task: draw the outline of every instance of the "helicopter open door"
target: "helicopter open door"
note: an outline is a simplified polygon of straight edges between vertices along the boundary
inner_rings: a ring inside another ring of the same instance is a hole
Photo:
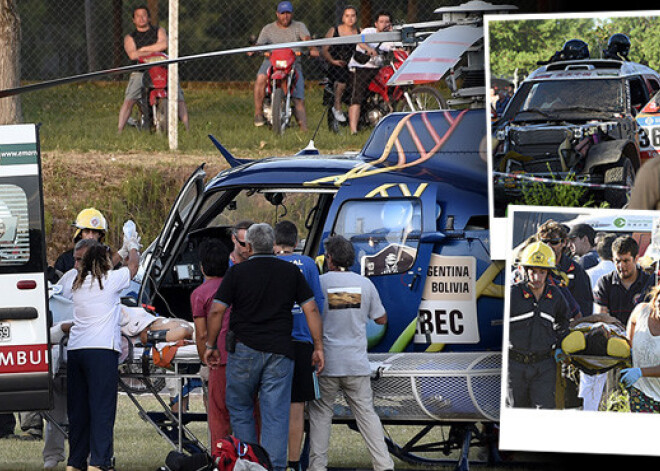
[[[139,303],[146,304],[151,304],[156,294],[164,276],[168,273],[175,258],[171,255],[175,253],[185,238],[188,230],[201,203],[204,192],[204,179],[206,175],[203,163],[192,174],[186,182],[174,203],[159,236],[145,254],[144,264],[146,268],[142,276],[140,291],[138,297]]]
[[[435,231],[435,223],[437,215],[435,188],[427,183],[416,181],[377,185],[354,182],[349,185],[342,186],[336,196],[327,218],[325,233],[342,235],[352,242],[355,249],[356,259],[352,269],[368,277],[376,285],[388,315],[388,324],[383,327],[372,322],[368,325],[369,351],[376,352],[413,350],[412,334],[416,327],[418,309],[426,280],[427,269],[433,250],[434,242],[425,240],[424,234]]]

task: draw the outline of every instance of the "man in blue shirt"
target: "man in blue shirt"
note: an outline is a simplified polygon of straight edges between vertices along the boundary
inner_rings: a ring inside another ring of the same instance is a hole
[[[288,467],[289,471],[300,471],[300,454],[304,430],[304,408],[306,402],[316,399],[315,388],[315,372],[312,364],[313,342],[307,323],[301,308],[296,304],[292,310],[293,318],[293,325],[292,336],[294,348],[294,371],[292,387],[289,430]],[[287,221],[282,221],[275,225],[275,253],[281,258],[290,262],[299,267],[314,294],[314,298],[319,308],[323,305],[325,297],[321,288],[318,269],[313,259],[308,256],[293,252],[298,243],[298,230],[294,223]]]

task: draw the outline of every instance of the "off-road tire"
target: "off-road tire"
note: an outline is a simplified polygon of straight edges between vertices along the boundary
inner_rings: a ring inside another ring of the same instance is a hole
[[[619,161],[619,165],[606,169],[604,175],[604,185],[616,185],[632,187],[635,176],[635,171],[632,163],[628,157],[622,157]],[[604,200],[613,208],[622,208],[627,204],[630,196],[630,190],[626,190],[611,188],[604,189]]]

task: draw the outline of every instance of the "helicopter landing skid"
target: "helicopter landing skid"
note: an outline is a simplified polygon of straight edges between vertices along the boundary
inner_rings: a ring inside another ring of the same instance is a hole
[[[468,471],[470,465],[483,465],[492,466],[501,462],[497,445],[497,429],[495,423],[484,423],[480,429],[477,423],[452,423],[416,424],[396,422],[391,424],[384,420],[385,439],[389,452],[397,458],[409,464],[432,467],[445,466],[454,466],[454,471]],[[421,424],[421,429],[403,443],[397,443],[395,438],[388,432],[388,426],[413,426]],[[346,425],[352,430],[357,431],[356,421],[345,421]],[[476,448],[485,448],[475,456],[470,457],[470,452]],[[458,450],[458,456],[449,456]]]

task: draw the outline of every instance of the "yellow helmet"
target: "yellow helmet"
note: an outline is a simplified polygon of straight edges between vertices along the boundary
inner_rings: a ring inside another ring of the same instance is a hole
[[[520,256],[520,265],[526,267],[535,267],[551,269],[555,268],[556,263],[555,258],[555,254],[552,248],[548,245],[542,242],[534,242],[524,248]]]
[[[101,212],[94,208],[85,208],[77,215],[76,220],[73,224],[77,229],[74,235],[74,239],[79,236],[83,229],[91,229],[105,233],[107,230],[107,223],[105,218]]]

